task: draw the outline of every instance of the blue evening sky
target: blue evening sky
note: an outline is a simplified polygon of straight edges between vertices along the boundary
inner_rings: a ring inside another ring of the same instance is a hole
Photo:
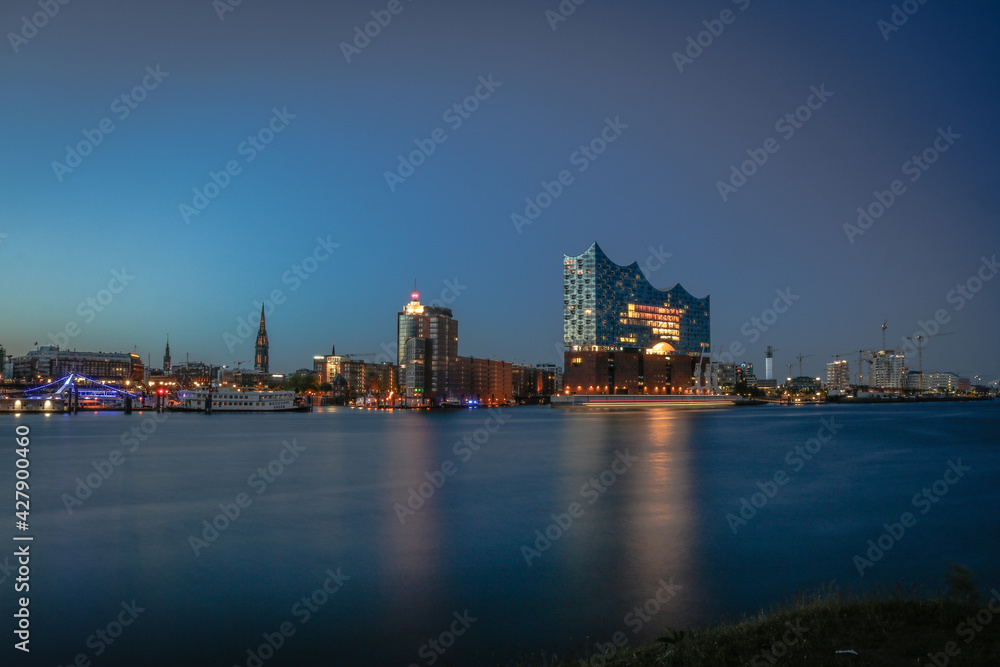
[[[246,0],[220,16],[225,0],[70,2],[46,18],[37,0],[10,0],[0,8],[0,73],[4,94],[0,110],[0,344],[16,356],[61,337],[76,349],[138,351],[158,366],[168,332],[175,359],[224,363],[253,359],[253,335],[241,336],[239,317],[256,324],[259,300],[279,289],[283,300],[268,317],[273,372],[309,367],[314,353],[377,353],[395,343],[395,316],[416,283],[425,302],[445,295],[460,324],[460,353],[533,363],[562,361],[562,254],[579,254],[595,240],[618,263],[638,261],[658,288],[680,283],[697,297],[711,294],[713,346],[746,348],[738,358],[762,367],[765,345],[776,346],[776,375],[803,352],[806,374],[821,375],[832,355],[881,346],[881,321],[888,320],[889,346],[937,324],[920,325],[939,315],[949,336],[925,343],[924,369],[999,378],[1000,284],[992,260],[1000,251],[1000,156],[997,26],[1000,7],[989,2],[912,2],[890,32],[893,2],[586,2],[556,23],[560,2],[403,0],[399,3]],[[511,221],[565,169],[568,183],[529,225]],[[435,148],[413,172],[386,182],[417,143]],[[392,20],[346,58],[343,49],[374,16]],[[844,229],[878,198],[892,204],[865,228]],[[602,135],[608,120],[619,124],[602,154],[573,154]],[[776,290],[791,290],[793,306],[772,319]],[[211,171],[227,186],[198,202],[193,191],[211,183]],[[752,155],[767,161],[731,182],[732,171]],[[270,125],[281,129],[267,145],[243,143]],[[811,100],[804,122],[775,124]],[[464,117],[447,110],[479,92]],[[934,164],[905,165],[928,149]],[[66,156],[83,142],[84,157]],[[740,185],[720,194],[719,181]]]

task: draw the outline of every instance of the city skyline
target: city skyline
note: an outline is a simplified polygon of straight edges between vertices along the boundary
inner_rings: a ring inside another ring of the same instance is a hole
[[[421,301],[451,307],[462,324],[461,354],[532,363],[562,363],[562,254],[577,255],[595,241],[620,265],[636,261],[653,287],[664,290],[678,283],[698,297],[711,296],[712,351],[744,350],[733,359],[763,366],[766,345],[775,347],[775,378],[803,353],[805,374],[822,377],[834,355],[881,347],[881,322],[888,320],[887,348],[901,349],[906,336],[953,333],[923,344],[923,369],[1000,379],[993,343],[1000,305],[995,257],[1000,247],[995,95],[998,60],[988,32],[1000,9],[980,4],[926,5],[894,26],[891,6],[853,2],[835,7],[770,6],[743,1],[670,8],[646,1],[613,6],[588,3],[559,20],[557,5],[408,3],[366,40],[355,31],[384,16],[385,3],[269,6],[244,3],[220,15],[210,2],[179,2],[166,9],[144,1],[120,7],[63,6],[42,28],[25,29],[38,4],[18,3],[0,9],[0,24],[10,33],[0,67],[14,95],[3,112],[10,129],[2,172],[7,187],[0,199],[0,278],[5,286],[0,345],[17,357],[40,345],[137,353],[157,365],[169,332],[173,359],[223,364],[252,359],[262,299],[281,298],[267,313],[271,368],[282,373],[305,367],[334,343],[346,353],[379,353],[396,342],[395,318],[416,279]]]

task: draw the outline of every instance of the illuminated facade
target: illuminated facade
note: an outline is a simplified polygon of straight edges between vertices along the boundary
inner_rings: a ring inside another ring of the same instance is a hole
[[[61,350],[59,346],[42,346],[14,360],[14,377],[31,383],[47,382],[74,372],[102,382],[123,384],[127,382],[141,382],[145,375],[145,366],[137,353],[122,353],[84,352]]]
[[[698,355],[710,352],[710,297],[695,298],[678,283],[668,290],[660,290],[652,286],[642,274],[637,262],[622,267],[609,259],[595,241],[583,254],[576,256],[564,255],[564,345],[572,349],[604,350],[645,349],[664,343],[673,351]]]
[[[563,377],[563,391],[567,394],[585,395],[602,394],[662,395],[667,394],[691,394],[708,393],[714,389],[714,383],[711,377],[712,366],[707,355],[698,357],[684,353],[672,352],[661,354],[651,351],[567,350],[565,354],[565,369]]]
[[[833,391],[844,391],[850,389],[850,378],[849,361],[839,359],[827,364],[827,389]]]
[[[409,303],[398,314],[397,345],[400,382],[406,399],[412,402],[433,404],[451,396],[456,385],[452,377],[457,365],[458,337],[458,324],[449,308],[421,305],[418,294],[414,292]]]
[[[905,355],[902,351],[894,350],[880,350],[875,353],[873,369],[874,386],[881,389],[903,389],[903,377],[905,370]]]

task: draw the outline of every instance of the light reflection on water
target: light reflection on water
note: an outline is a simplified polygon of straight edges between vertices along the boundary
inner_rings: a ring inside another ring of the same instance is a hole
[[[997,405],[901,406],[742,409],[718,412],[582,411],[523,408],[503,410],[507,421],[475,451],[454,448],[490,418],[486,410],[439,414],[332,409],[305,415],[171,415],[132,453],[122,446],[122,434],[149,415],[0,416],[0,431],[24,422],[32,428],[32,584],[33,664],[67,664],[80,652],[99,663],[87,637],[114,620],[122,602],[134,599],[147,611],[98,657],[100,664],[184,664],[193,654],[221,665],[246,664],[248,651],[287,620],[297,631],[266,664],[427,664],[417,652],[465,610],[478,619],[442,659],[445,664],[485,664],[542,649],[549,653],[588,648],[624,630],[632,642],[655,640],[664,627],[686,627],[732,618],[834,578],[854,586],[903,577],[936,588],[948,559],[969,564],[984,585],[998,585],[998,528],[981,507],[997,507]],[[910,496],[939,477],[948,459],[960,457],[974,468],[871,572],[859,578],[850,558],[910,506]],[[785,453],[814,435],[822,416],[843,420],[844,428],[735,536],[724,517],[784,464]],[[117,448],[126,460],[70,515],[62,499]],[[250,505],[195,556],[188,541],[242,492]],[[351,578],[303,624],[294,605],[323,585],[327,570],[339,568]],[[662,579],[682,587],[636,634],[628,614],[655,595]],[[583,512],[527,565],[522,547],[528,546],[575,502]],[[397,509],[448,460],[455,470],[401,523]],[[292,439],[304,449],[262,488],[260,475]],[[601,476],[626,449],[636,460],[603,491]],[[0,488],[13,486],[13,468],[7,464]]]

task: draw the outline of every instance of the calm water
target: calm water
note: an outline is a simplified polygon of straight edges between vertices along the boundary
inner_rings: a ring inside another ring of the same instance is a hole
[[[654,640],[665,627],[688,627],[732,618],[832,580],[854,587],[904,579],[934,589],[941,585],[948,560],[964,563],[976,573],[984,590],[1000,585],[1000,483],[1000,402],[976,404],[735,409],[715,412],[583,412],[537,408],[506,409],[499,429],[485,410],[446,414],[382,413],[335,409],[303,415],[169,415],[159,424],[150,415],[0,416],[0,432],[10,447],[17,423],[31,427],[31,649],[29,660],[11,648],[12,579],[3,570],[4,664],[69,665],[82,653],[94,665],[380,665],[489,664],[521,655],[585,650],[621,631],[633,642]],[[917,523],[861,576],[852,559],[909,510]],[[734,534],[727,517],[776,473],[787,482]],[[125,458],[90,496],[66,510],[77,488],[116,449]],[[241,494],[251,502],[196,552],[189,541]],[[793,453],[832,420],[837,432],[807,461]],[[14,454],[8,450],[0,479],[3,496],[12,499]],[[424,505],[400,521],[400,509],[424,481]],[[263,645],[267,633],[280,647],[261,662],[247,654]],[[932,484],[958,459],[968,470],[948,483]],[[122,443],[123,434],[144,424],[150,435]],[[925,486],[937,501],[912,502]],[[12,547],[4,549],[0,564],[10,567]],[[555,540],[534,542],[547,530]]]

